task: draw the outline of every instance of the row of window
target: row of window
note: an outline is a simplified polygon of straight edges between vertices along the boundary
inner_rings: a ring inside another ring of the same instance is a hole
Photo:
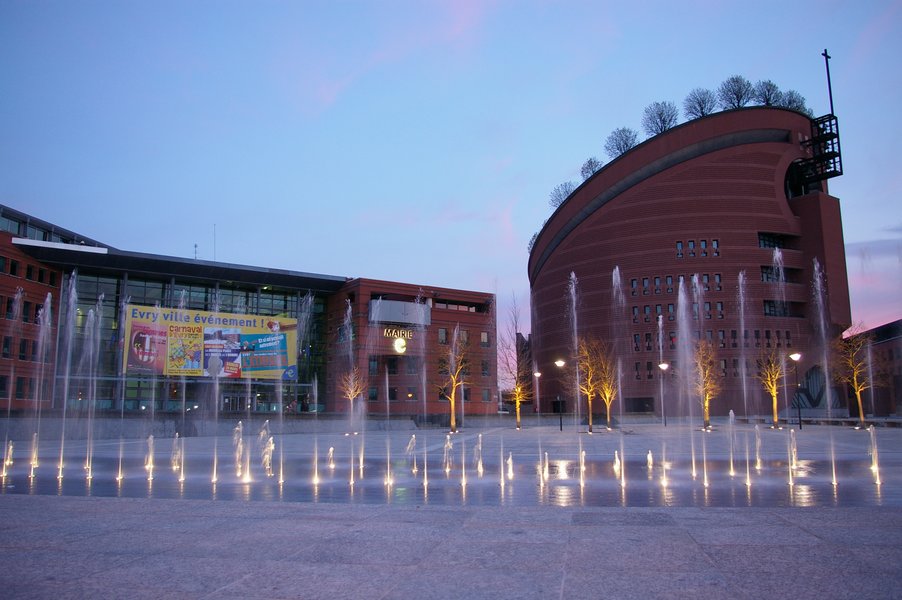
[[[449,330],[446,328],[438,328],[438,344],[449,344]],[[489,332],[485,331],[480,331],[480,347],[490,347]],[[469,343],[469,330],[459,330],[459,342],[465,344]]]
[[[689,239],[686,245],[686,252],[690,258],[698,256],[703,257],[713,256],[715,257],[720,255],[719,248],[719,239],[712,239],[709,247],[708,240],[704,239],[700,239],[697,248],[695,239]],[[683,241],[676,241],[676,258],[684,258],[684,246]]]
[[[734,358],[728,363],[728,359],[719,359],[719,370],[721,378],[729,375],[733,377],[741,377],[740,359]],[[658,365],[652,361],[646,361],[645,366],[645,379],[653,379],[655,371],[661,371]],[[749,359],[745,359],[745,377],[750,378],[758,372],[753,366],[753,361]],[[679,365],[677,360],[671,360],[666,372],[673,378],[677,377]],[[634,362],[635,379],[640,380],[643,378],[641,373],[642,369],[642,362]]]
[[[19,339],[18,348],[18,359],[22,361],[27,361],[38,362],[39,348],[39,344],[37,340]],[[4,359],[12,359],[14,356],[14,350],[15,344],[12,336],[4,336],[2,340],[2,349],[0,349],[0,356]],[[45,353],[44,362],[50,362],[50,351],[49,347]]]
[[[667,293],[669,294],[674,293],[674,276],[670,275],[665,276],[641,277],[641,295],[658,294]],[[704,291],[711,291],[713,285],[714,291],[722,291],[722,275],[718,273],[711,274],[705,273],[698,275],[699,279],[699,284]],[[630,283],[631,296],[637,296],[640,294],[640,278],[631,278]],[[675,280],[678,282],[682,279],[687,282],[690,281],[683,275],[678,275]]]
[[[35,379],[30,377],[21,377],[16,377],[15,384],[15,399],[33,398],[36,391]],[[0,378],[0,397],[9,398],[9,376],[2,375]]]
[[[792,346],[791,332],[787,330],[763,330],[764,338],[760,329],[751,330],[745,329],[743,333],[743,339],[742,344],[744,348],[761,348],[784,347],[788,348]],[[739,348],[738,330],[731,329],[728,338],[726,330],[705,330],[704,335],[706,340],[713,343],[720,348]],[[634,352],[657,350],[660,339],[657,333],[645,332],[644,337],[638,333],[633,334],[633,348]],[[677,345],[677,333],[670,330],[668,338],[668,348],[675,351]],[[703,334],[697,329],[694,334],[696,340],[700,340]],[[751,331],[754,338],[749,337]]]
[[[663,304],[655,304],[653,314],[651,305],[644,305],[640,315],[640,307],[637,305],[632,306],[632,317],[633,323],[639,323],[641,317],[644,322],[649,323],[653,321],[657,321],[659,317],[663,317]],[[720,301],[715,302],[703,302],[704,314],[706,319],[712,319],[715,314],[718,319],[724,319],[724,303]],[[667,321],[673,321],[676,319],[675,304],[667,303]],[[694,302],[692,305],[692,316],[693,320],[698,320],[699,316],[699,304]]]
[[[414,401],[418,399],[417,387],[407,387],[405,392],[396,387],[388,387],[387,392],[389,401]],[[461,388],[460,398],[464,403],[472,401],[472,392],[473,388],[465,386]],[[367,397],[369,401],[379,401],[380,388],[376,386],[369,387]],[[481,402],[486,403],[493,401],[491,389],[484,388],[480,390]],[[442,401],[448,401],[447,395],[445,390],[439,390],[438,395],[438,399]]]
[[[23,301],[20,307],[16,306],[15,298],[7,297],[5,300],[5,318],[11,320],[19,318],[26,323],[39,323],[41,313],[43,305],[27,301]],[[4,297],[0,296],[0,306],[3,306]],[[17,308],[21,312],[17,315]]]
[[[46,241],[60,243],[75,243],[74,239],[62,237],[57,231],[50,231],[32,224],[4,215],[0,217],[0,230],[10,232],[16,236],[41,241]]]
[[[393,356],[386,356],[384,359],[384,367],[388,375],[397,375],[399,372],[399,363],[404,362],[405,366],[405,371],[407,375],[416,375],[420,374],[421,361],[418,357],[412,356],[403,357]],[[376,376],[381,374],[379,371],[379,357],[375,356],[370,356],[368,364],[368,371],[370,376]],[[489,360],[482,359],[481,362],[481,375],[486,377],[490,375],[491,364]],[[448,375],[447,363],[439,367],[439,374],[444,375]],[[464,366],[462,374],[466,376],[471,374],[468,361]]]
[[[57,282],[57,276],[55,271],[49,270],[35,266],[31,264],[26,264],[23,272],[19,261],[2,256],[0,256],[0,273],[4,273],[14,277],[23,277],[27,280],[55,287]]]

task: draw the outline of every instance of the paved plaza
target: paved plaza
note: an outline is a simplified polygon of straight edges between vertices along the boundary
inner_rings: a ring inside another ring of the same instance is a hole
[[[730,452],[722,432],[689,436],[675,427],[625,426],[623,433],[574,434],[546,425],[518,432],[507,429],[464,430],[454,441],[469,464],[481,432],[488,481],[505,455],[521,463],[504,494],[478,492],[502,487],[500,479],[481,483],[473,470],[467,496],[459,482],[442,486],[459,475],[444,475],[439,466],[443,436],[438,431],[417,432],[424,457],[432,456],[434,487],[426,497],[402,491],[422,478],[399,479],[381,501],[366,493],[300,501],[262,495],[158,495],[145,484],[145,494],[107,494],[99,481],[92,496],[40,493],[6,483],[0,501],[0,585],[3,598],[598,598],[899,598],[902,591],[902,428],[878,428],[880,485],[869,468],[869,433],[848,428],[807,426],[795,435],[800,462],[811,461],[810,482],[801,466],[791,487],[782,468],[787,432],[759,431],[765,455],[761,472],[749,465],[752,482],[745,497],[746,448],[756,440],[751,426],[736,426],[736,476],[722,473]],[[331,443],[339,461],[349,461],[351,452],[336,445],[348,436],[297,435],[285,441],[286,452],[294,462]],[[397,457],[367,465],[373,472],[388,464],[407,469],[403,450],[412,432],[367,433],[367,447],[394,451]],[[579,443],[587,453],[591,480],[581,484],[561,457]],[[620,484],[608,459],[617,448],[629,477],[624,488],[649,497],[607,495]],[[673,497],[650,492],[660,486],[664,448],[670,448]],[[838,485],[823,482],[823,456],[826,450],[837,459]],[[551,479],[544,481],[537,447],[550,454]],[[658,456],[658,466],[647,469],[642,462],[646,447]],[[710,463],[710,489],[701,483],[703,459]],[[692,447],[697,451],[697,478],[689,477]],[[774,488],[772,494],[756,495],[757,488]]]

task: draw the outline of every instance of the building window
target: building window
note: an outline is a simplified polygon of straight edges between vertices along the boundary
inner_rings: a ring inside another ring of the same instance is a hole
[[[660,294],[661,292],[661,281],[662,281],[660,276],[655,276],[654,279],[655,294]]]
[[[774,233],[760,232],[758,234],[759,248],[786,248],[786,236]]]
[[[39,269],[38,272],[38,283],[45,283],[46,279],[46,270],[44,269]]]
[[[651,351],[652,349],[652,337],[651,333],[645,333],[644,337],[645,341],[645,347],[646,351]]]
[[[630,283],[631,293],[632,296],[636,296],[638,293],[638,279],[633,278],[635,279],[631,279]]]
[[[668,274],[665,278],[666,289],[667,293],[673,293],[673,276]]]
[[[644,319],[646,323],[650,322],[651,309],[650,305],[644,305],[643,309]]]
[[[643,295],[648,295],[649,293],[650,281],[648,277],[644,277],[642,281],[643,285]]]
[[[388,356],[386,361],[387,365],[387,370],[389,375],[398,375],[398,356]]]
[[[704,302],[704,306],[705,316],[706,319],[710,319],[712,318],[711,311],[711,303],[709,302]]]
[[[640,381],[641,377],[640,372],[641,367],[641,363],[639,362],[635,362],[635,379]]]
[[[459,334],[460,342],[464,344],[470,343],[469,342],[469,334],[468,330],[459,330]]]
[[[370,376],[374,376],[378,374],[378,358],[375,356],[370,356],[368,364],[368,371]]]
[[[676,244],[676,257],[679,258],[683,258],[683,242],[681,241],[677,241]]]
[[[671,331],[670,333],[669,331],[669,348],[672,350],[676,348],[676,340],[677,340],[675,332]]]
[[[49,285],[52,287],[56,287],[56,273],[52,271],[49,274]]]
[[[406,398],[409,402],[416,399],[416,388],[414,387],[407,387],[407,391]]]
[[[482,392],[482,402],[487,403],[491,401],[491,391],[488,389],[483,389]]]
[[[709,283],[710,281],[709,274],[705,273],[706,274],[702,274],[702,282],[704,291],[710,291]]]
[[[695,241],[693,240],[689,240],[688,243],[688,248],[690,258],[695,256]]]
[[[638,352],[639,350],[640,352],[640,334],[637,333],[633,335],[633,339],[634,351]]]
[[[26,397],[26,386],[27,380],[23,377],[16,377],[16,384],[15,395],[17,399],[22,399]]]
[[[707,256],[707,240],[703,239],[701,240],[700,241],[700,248],[702,258]]]
[[[27,350],[28,340],[22,338],[19,345],[19,360],[25,361],[28,355]]]
[[[633,321],[634,323],[638,323],[639,315],[639,307],[637,306],[633,306],[632,309],[632,313]]]
[[[724,318],[723,307],[723,302],[716,302],[716,308],[718,315],[718,319],[722,319]]]
[[[0,377],[0,397],[6,397],[8,393],[7,387],[8,385],[8,379],[6,375]]]
[[[462,401],[466,403],[471,401],[471,388],[467,387],[461,387],[462,392],[461,395]]]
[[[717,239],[712,239],[711,243],[712,249],[712,255],[716,257],[717,256],[719,256],[719,240]]]
[[[438,328],[438,344],[448,344],[448,332],[447,328]]]
[[[34,269],[33,265],[27,265],[26,268],[26,279],[29,280],[34,280]]]
[[[419,373],[419,362],[417,357],[412,356],[408,356],[405,358],[406,366],[406,371],[408,375],[415,375]]]
[[[18,276],[19,262],[14,260],[9,260],[9,275],[16,277]]]
[[[488,347],[490,346],[489,337],[489,333],[486,331],[482,331],[480,334],[480,346],[483,347]]]
[[[367,397],[369,401],[377,401],[378,399],[378,387],[374,386],[370,386],[372,387],[369,387]]]
[[[731,330],[731,336],[730,334],[731,343],[731,347],[736,349],[737,345],[737,330]]]
[[[481,363],[481,372],[482,376],[489,376],[490,372],[490,364],[488,360],[482,360]]]
[[[389,401],[397,401],[398,399],[398,391],[397,387],[389,387],[388,392],[388,397]]]
[[[724,348],[726,347],[726,343],[725,330],[718,330],[718,338],[719,346],[720,348]]]
[[[671,303],[670,302],[667,306],[668,316],[668,321],[673,321],[675,317],[674,315],[675,311],[675,305]]]
[[[716,291],[721,291],[722,289],[722,277],[720,273],[716,273],[714,276],[715,288]]]
[[[2,358],[11,358],[12,336],[4,336],[2,344]]]

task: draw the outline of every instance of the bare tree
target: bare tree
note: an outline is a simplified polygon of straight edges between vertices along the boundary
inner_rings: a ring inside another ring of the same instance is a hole
[[[764,106],[780,106],[782,99],[782,93],[777,85],[773,82],[769,80],[762,80],[757,82],[754,86],[752,94],[753,100],[757,103]]]
[[[684,115],[689,119],[701,118],[713,113],[717,110],[717,98],[714,92],[705,88],[695,88],[685,98],[683,104]]]
[[[468,353],[468,341],[460,339],[459,327],[455,327],[450,346],[448,356],[439,358],[439,373],[446,378],[439,387],[440,392],[448,399],[450,407],[450,430],[453,434],[457,431],[456,422],[456,401],[458,392],[464,384],[464,377],[467,373],[469,368]]]
[[[695,361],[695,386],[703,411],[704,428],[710,428],[710,401],[721,391],[721,384],[716,369],[716,354],[713,342],[706,340],[702,340],[696,345],[694,357]]]
[[[718,89],[718,98],[723,109],[732,109],[744,107],[751,101],[753,92],[752,84],[746,79],[739,75],[734,75],[723,82]]]
[[[850,329],[847,337],[838,339],[833,342],[833,374],[834,380],[851,388],[856,398],[861,427],[865,425],[862,395],[864,391],[882,385],[885,371],[885,364],[869,364],[868,348],[873,341],[873,336],[863,333],[863,327],[859,324]]]
[[[498,352],[500,373],[504,385],[508,387],[515,406],[516,422],[516,429],[521,429],[521,405],[534,398],[533,387],[533,372],[529,347],[527,342],[520,332],[520,311],[515,296],[512,296],[507,324],[501,335],[498,346]]]
[[[805,98],[795,90],[788,90],[782,94],[779,106],[801,112],[809,116],[812,116],[812,111],[807,107]]]
[[[366,379],[362,375],[359,367],[356,365],[340,376],[338,386],[342,397],[348,400],[350,414],[354,414],[354,400],[362,396],[368,384]]]
[[[599,395],[600,381],[598,370],[598,362],[600,351],[600,345],[598,340],[594,338],[581,338],[578,342],[577,367],[580,375],[578,379],[580,392],[586,396],[587,404],[588,432],[593,432],[593,416],[592,401],[594,397]]]
[[[550,194],[549,201],[550,206],[555,208],[559,207],[576,188],[575,184],[571,181],[566,181],[555,187]]]
[[[528,242],[527,247],[528,253],[531,253],[532,251],[538,236],[538,232],[535,232],[531,237]]]
[[[614,159],[618,157],[636,146],[638,142],[638,135],[636,131],[626,127],[621,127],[614,130],[605,141],[604,148],[610,159]]]
[[[772,412],[773,426],[775,429],[779,427],[778,416],[778,399],[780,383],[785,376],[785,370],[784,361],[775,348],[763,353],[757,360],[757,369],[756,377],[762,384],[766,392],[770,395],[772,402]]]
[[[594,156],[587,159],[583,164],[581,168],[581,175],[584,181],[588,179],[602,167],[602,163]]]
[[[657,101],[645,107],[642,122],[643,128],[648,136],[652,137],[672,128],[677,124],[679,113],[675,103],[668,101]]]

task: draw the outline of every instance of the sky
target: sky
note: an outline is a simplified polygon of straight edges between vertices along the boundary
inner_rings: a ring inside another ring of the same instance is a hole
[[[345,0],[310,1],[0,1],[0,202],[123,250],[497,293],[501,315],[515,299],[528,323],[527,243],[551,213],[548,195],[562,181],[580,182],[580,166],[591,155],[607,163],[602,144],[612,130],[624,126],[640,131],[642,110],[653,101],[670,100],[678,106],[693,87],[711,88],[735,74],[799,91],[817,116],[830,111],[822,50],[829,49],[835,111],[840,123],[844,175],[829,182],[830,192],[841,199],[854,322],[870,327],[902,318],[902,221],[899,112],[902,105],[902,0],[852,3],[838,1],[682,2]]]

